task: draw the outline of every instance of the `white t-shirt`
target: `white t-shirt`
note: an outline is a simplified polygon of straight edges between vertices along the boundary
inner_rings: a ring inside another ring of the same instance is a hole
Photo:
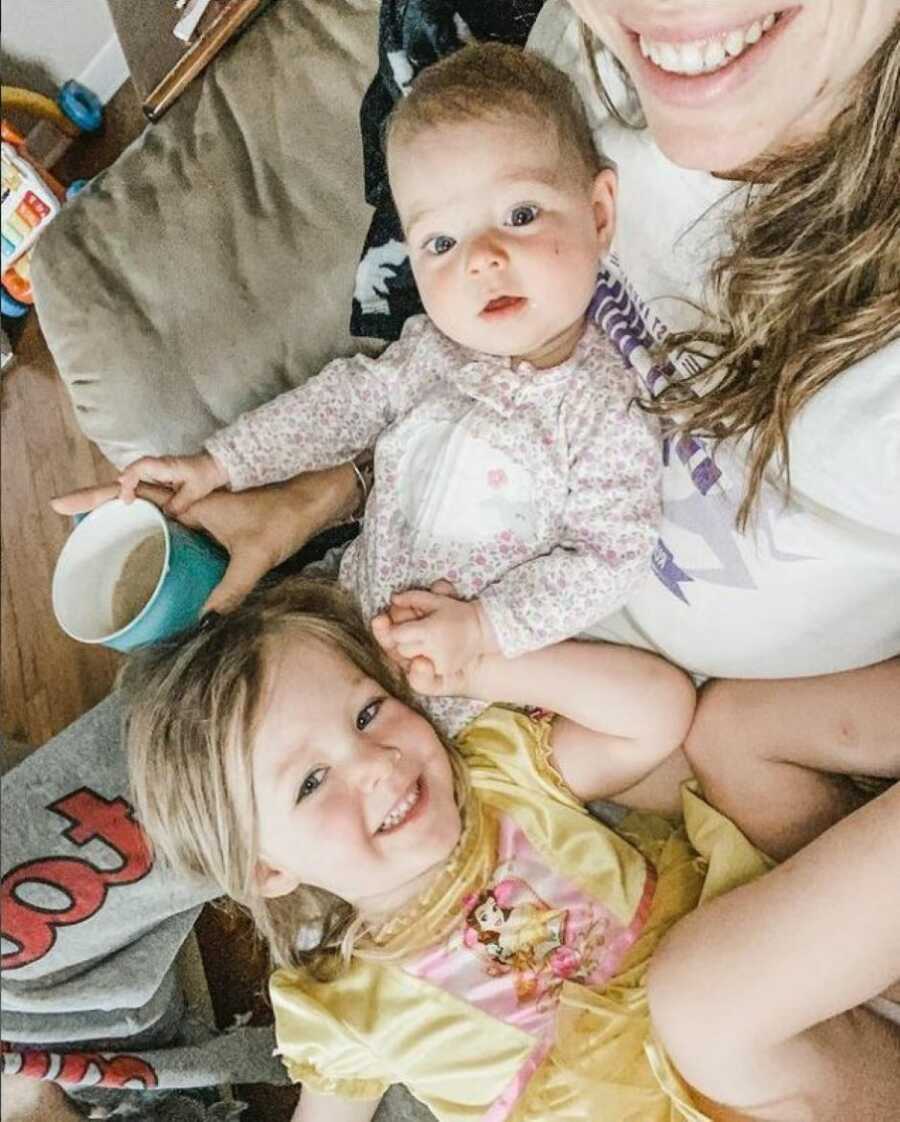
[[[664,514],[652,573],[623,611],[605,621],[591,633],[654,649],[699,675],[741,677],[805,676],[868,665],[900,652],[900,341],[895,341],[836,377],[801,410],[790,429],[791,495],[766,483],[751,527],[742,535],[734,526],[745,483],[744,441],[731,442],[714,449],[700,440],[676,439],[664,444]],[[587,73],[577,20],[564,0],[548,0],[534,28],[528,44],[573,77],[586,101],[600,148],[616,163],[619,177],[619,216],[610,280],[598,303],[597,316],[643,376],[652,383],[654,375],[642,341],[695,325],[697,313],[681,298],[700,300],[708,268],[724,245],[723,221],[742,192],[734,184],[671,163],[656,146],[648,130],[628,130],[604,114]]]

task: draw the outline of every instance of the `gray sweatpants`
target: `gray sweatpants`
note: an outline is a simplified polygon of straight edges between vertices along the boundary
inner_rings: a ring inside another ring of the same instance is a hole
[[[223,1033],[188,1016],[176,960],[203,903],[218,895],[212,883],[184,881],[153,865],[129,803],[119,697],[114,694],[2,777],[2,1018],[2,1071],[23,1073],[73,1086],[176,1088],[231,1082],[286,1082],[286,1073],[275,1056],[273,1029],[242,1027]]]

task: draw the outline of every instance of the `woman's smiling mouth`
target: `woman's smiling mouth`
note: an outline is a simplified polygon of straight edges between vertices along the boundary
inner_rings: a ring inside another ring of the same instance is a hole
[[[663,26],[630,27],[623,25],[636,56],[632,70],[643,90],[663,103],[686,108],[700,107],[732,92],[755,74],[801,9],[797,6],[761,14],[740,24],[730,26],[721,19],[714,23],[708,18],[701,24],[674,29]]]
[[[643,56],[668,73],[689,76],[711,73],[727,65],[760,40],[777,22],[778,14],[773,12],[726,33],[685,42],[661,41],[644,34],[638,36],[639,47]]]

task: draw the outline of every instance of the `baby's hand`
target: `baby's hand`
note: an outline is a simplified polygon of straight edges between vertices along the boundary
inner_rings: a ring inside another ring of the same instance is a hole
[[[495,647],[490,625],[478,601],[463,601],[457,598],[452,586],[444,580],[433,585],[430,591],[410,590],[393,595],[391,604],[392,616],[396,610],[412,612],[414,617],[405,622],[392,623],[389,641],[397,656],[409,663],[416,659],[427,659],[438,679],[449,679],[457,675],[471,662]]]
[[[373,635],[387,657],[401,669],[404,674],[408,674],[410,667],[410,660],[401,657],[396,649],[394,639],[395,627],[402,623],[421,618],[411,607],[401,608],[391,604],[387,610],[373,617],[370,622]]]
[[[203,498],[211,492],[228,484],[228,477],[226,472],[210,453],[202,452],[194,455],[184,456],[144,457],[130,464],[118,478],[121,499],[127,504],[133,501],[138,485],[142,482],[163,484],[175,493],[162,509],[177,519],[194,503]]]
[[[417,693],[427,696],[471,696],[470,680],[481,662],[481,657],[477,656],[455,672],[442,675],[437,673],[430,658],[420,655],[409,658],[401,655],[397,647],[397,636],[402,634],[402,626],[409,622],[425,619],[429,613],[429,608],[401,602],[394,596],[388,610],[374,617],[371,622],[373,634],[386,654],[405,674],[410,685]],[[431,593],[438,597],[455,597],[455,590],[449,582],[440,581],[431,586]]]

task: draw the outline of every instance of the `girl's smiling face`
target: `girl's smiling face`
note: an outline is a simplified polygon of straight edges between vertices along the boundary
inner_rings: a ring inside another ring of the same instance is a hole
[[[637,90],[649,126],[658,145],[673,161],[687,167],[726,173],[817,135],[847,102],[849,83],[888,35],[900,13],[898,0],[802,0],[798,3],[778,3],[773,0],[569,0],[574,9],[623,64]]]
[[[427,720],[391,696],[330,646],[285,634],[273,643],[268,656],[267,681],[253,738],[252,770],[260,855],[259,886],[263,895],[283,895],[302,883],[323,888],[366,912],[378,913],[399,907],[417,894],[451,854],[462,830],[448,753]]]

